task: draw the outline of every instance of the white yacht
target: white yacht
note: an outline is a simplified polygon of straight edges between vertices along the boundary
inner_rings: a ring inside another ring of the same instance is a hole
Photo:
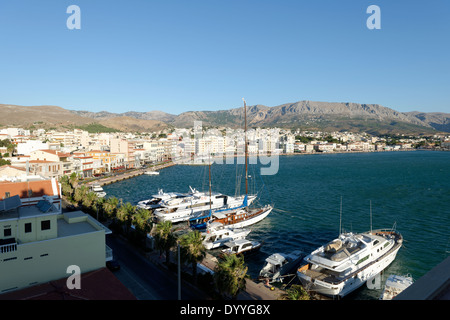
[[[179,198],[183,198],[190,195],[189,193],[183,193],[169,192],[167,193],[160,189],[157,194],[152,195],[152,198],[144,200],[138,202],[137,207],[140,208],[144,209],[151,210],[158,208],[160,208],[163,202],[172,199]]]
[[[205,237],[203,243],[206,249],[209,250],[217,248],[222,246],[226,243],[230,241],[236,240],[243,239],[250,233],[251,229],[240,229],[224,227],[222,223],[213,222],[207,226],[206,231],[201,233]]]
[[[221,194],[222,193],[215,193],[199,192],[197,191],[188,197],[171,199],[161,202],[161,208],[155,209],[154,214],[155,218],[159,221],[170,221],[173,223],[188,221],[194,214],[204,212],[210,210],[224,209],[237,207],[242,205],[245,197],[233,197]],[[248,197],[247,200],[249,204],[257,197]]]
[[[259,250],[262,245],[262,243],[245,239],[238,239],[240,240],[236,240],[225,243],[225,244],[228,248],[222,250],[222,253],[227,254],[247,254]]]
[[[102,187],[98,184],[95,184],[91,186],[91,191],[95,193],[99,198],[102,198],[106,196],[106,193]]]
[[[379,299],[382,300],[391,300],[408,287],[413,284],[414,280],[413,279],[410,275],[403,276],[395,275],[390,275],[386,281],[384,290]]]
[[[403,238],[398,232],[391,230],[377,230],[358,234],[348,233],[343,233],[338,238],[314,251],[303,259],[307,263],[297,269],[297,275],[306,290],[313,291],[323,295],[342,298],[364,284],[367,280],[371,279],[385,269],[395,258],[398,251],[402,245]]]
[[[270,281],[281,281],[283,276],[287,275],[292,272],[295,272],[295,270],[301,262],[302,258],[304,257],[304,253],[300,250],[296,250],[288,254],[282,253],[275,253],[271,255],[265,260],[265,264],[261,270],[259,276],[260,279],[267,279]]]
[[[157,171],[145,171],[144,173],[147,175],[159,175],[159,172]]]

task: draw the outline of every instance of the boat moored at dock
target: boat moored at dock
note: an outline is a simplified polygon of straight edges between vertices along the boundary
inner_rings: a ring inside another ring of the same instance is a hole
[[[348,233],[343,233],[336,239],[307,255],[304,260],[305,264],[298,268],[297,275],[306,290],[313,291],[326,296],[337,297],[342,298],[361,286],[385,269],[395,258],[402,245],[403,238],[401,234],[392,230],[377,230],[358,234]]]
[[[245,239],[245,237],[252,231],[249,229],[238,228],[240,229],[225,227],[220,223],[214,222],[209,224],[205,232],[202,232],[205,238],[204,237],[203,243],[206,249],[209,250],[217,248],[223,246],[227,242],[241,239]]]
[[[282,253],[275,253],[266,258],[265,263],[259,274],[259,279],[267,279],[270,281],[281,281],[282,277],[290,273],[295,271],[305,254],[300,250],[296,250],[288,254]]]

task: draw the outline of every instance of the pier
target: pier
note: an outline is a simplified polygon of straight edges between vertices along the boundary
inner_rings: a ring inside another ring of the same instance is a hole
[[[162,169],[170,167],[176,164],[172,162],[168,162],[153,166],[149,168],[143,169],[133,169],[126,171],[122,173],[118,173],[110,176],[97,178],[85,183],[89,186],[95,184],[97,184],[101,186],[113,183],[145,174],[145,172],[149,170],[154,171],[158,171]]]

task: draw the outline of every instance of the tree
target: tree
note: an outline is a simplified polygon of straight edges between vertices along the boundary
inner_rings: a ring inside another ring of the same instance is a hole
[[[83,197],[82,202],[83,206],[87,207],[85,208],[89,208],[93,207],[94,203],[95,205],[98,198],[97,194],[94,192],[90,191],[86,193],[85,197]]]
[[[86,196],[89,191],[87,186],[83,185],[81,187],[77,188],[75,188],[74,196],[74,200],[79,204],[82,203],[83,200]]]
[[[151,231],[151,216],[149,211],[145,209],[141,208],[138,208],[132,218],[133,225],[135,226],[137,231],[145,234],[145,235]]]
[[[157,224],[155,230],[154,239],[155,237],[155,246],[159,249],[161,254],[164,250],[166,254],[166,264],[168,265],[170,261],[170,251],[176,244],[177,238],[172,231],[172,221],[165,221]]]
[[[108,219],[109,218],[115,218],[117,207],[119,203],[119,199],[113,196],[114,197],[110,197],[104,202],[103,203],[103,209]]]
[[[246,285],[247,272],[248,268],[245,264],[243,255],[233,255],[224,255],[217,265],[215,269],[214,277],[214,281],[217,289],[221,295],[228,294],[235,300],[240,291],[245,289]]]
[[[60,181],[61,185],[61,188],[63,195],[67,197],[68,199],[72,199],[74,190],[73,189],[71,183],[70,185],[69,177],[66,175],[65,175],[61,177]]]
[[[302,286],[298,285],[293,285],[288,289],[287,289],[285,294],[283,295],[283,299],[286,300],[310,300],[310,296],[309,295]]]
[[[190,232],[184,235],[180,239],[180,251],[182,260],[192,263],[193,275],[193,280],[195,284],[197,281],[197,263],[202,261],[206,255],[206,249],[203,243],[203,237],[200,232],[196,230],[197,231]]]
[[[77,189],[76,188],[78,185],[79,180],[78,176],[76,172],[74,172],[70,175],[69,179],[70,183],[71,184],[73,189]]]
[[[121,225],[125,225],[126,227],[126,233],[128,233],[128,230],[131,225],[131,220],[132,216],[135,212],[135,208],[130,202],[126,202],[126,203],[121,205],[117,210],[116,217],[120,223]]]

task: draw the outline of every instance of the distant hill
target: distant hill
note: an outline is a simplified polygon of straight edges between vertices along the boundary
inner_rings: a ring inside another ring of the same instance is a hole
[[[438,132],[450,132],[450,114],[445,113],[401,112],[376,104],[340,103],[309,101],[301,101],[293,103],[288,103],[273,107],[261,105],[248,106],[247,111],[248,127],[280,127],[307,130],[336,131],[368,132],[375,135],[386,134],[434,134]],[[31,125],[41,122],[47,126],[66,127],[72,125],[85,125],[91,123],[98,123],[106,127],[122,131],[133,131],[140,132],[159,131],[169,127],[192,127],[195,121],[202,121],[203,126],[227,127],[242,128],[244,123],[244,107],[215,111],[190,111],[175,115],[159,111],[140,112],[132,111],[118,114],[105,111],[98,112],[82,111],[70,111],[56,106],[39,106],[29,107],[0,105],[1,118],[0,125],[17,126]]]
[[[0,126],[20,127],[29,128],[41,128],[48,129],[52,128],[59,129],[72,129],[76,127],[83,127],[93,124],[100,124],[107,128],[111,128],[119,131],[130,132],[151,132],[163,130],[169,125],[161,121],[153,120],[137,119],[132,117],[120,116],[116,114],[107,112],[97,112],[99,113],[85,111],[79,112],[75,112],[56,106],[21,106],[0,104]]]
[[[446,132],[450,132],[450,113],[426,113],[420,112],[414,111],[416,112],[411,112],[405,113],[411,115],[419,119],[423,122],[431,126],[437,130],[440,131]]]

